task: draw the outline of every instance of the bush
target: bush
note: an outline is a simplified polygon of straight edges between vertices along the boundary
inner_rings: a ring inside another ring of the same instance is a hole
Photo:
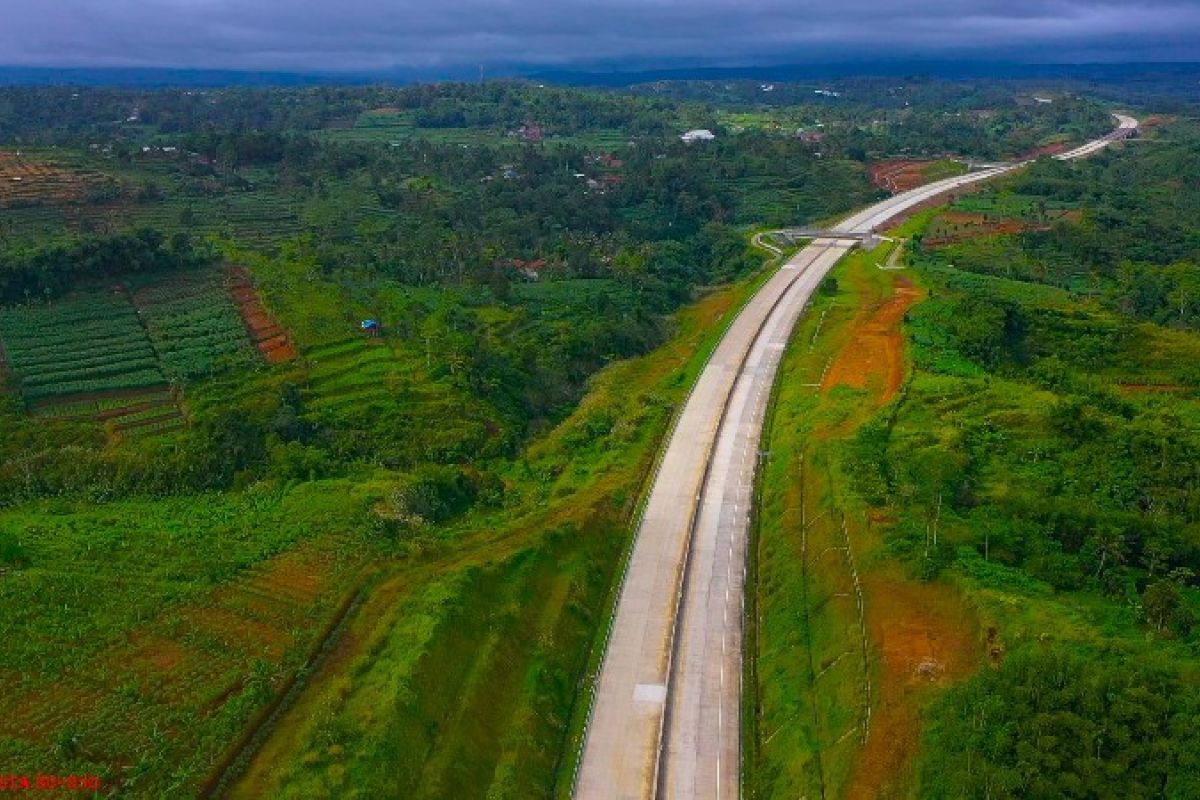
[[[477,488],[460,467],[445,465],[428,465],[419,468],[402,480],[389,498],[391,510],[397,519],[410,526],[417,526],[444,522],[465,512],[473,504],[478,492]]]
[[[8,531],[0,531],[0,565],[17,568],[27,566],[29,562],[27,550],[14,534]]]

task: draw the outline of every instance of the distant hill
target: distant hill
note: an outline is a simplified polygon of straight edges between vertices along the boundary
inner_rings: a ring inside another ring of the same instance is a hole
[[[0,85],[51,85],[114,86],[130,88],[247,86],[299,86],[338,83],[361,84],[376,79],[359,75],[340,74],[336,75],[225,70],[148,68],[71,68],[0,66]]]
[[[897,60],[893,61],[851,61],[839,63],[732,66],[672,66],[627,70],[603,64],[548,69],[540,65],[513,63],[487,66],[482,72],[475,66],[458,65],[421,69],[397,67],[369,72],[285,72],[163,68],[73,68],[0,66],[0,85],[66,85],[135,88],[183,87],[355,85],[375,83],[403,84],[448,81],[476,82],[480,77],[518,79],[557,84],[618,88],[662,81],[758,80],[779,82],[824,80],[858,77],[918,77],[955,80],[1006,80],[1056,82],[1093,90],[1111,100],[1151,105],[1166,104],[1165,111],[1174,110],[1176,103],[1200,104],[1200,63],[1170,62],[1155,63],[1031,64],[1000,62],[930,61]]]
[[[596,69],[574,69],[540,70],[528,74],[531,79],[578,85],[623,86],[659,81],[702,80],[752,80],[797,81],[859,76],[925,76],[946,79],[1053,79],[1110,83],[1127,81],[1135,77],[1178,82],[1182,79],[1200,78],[1200,63],[1162,63],[1024,64],[1002,62],[906,61],[865,61],[819,64],[787,64],[723,67],[680,67],[631,71]]]

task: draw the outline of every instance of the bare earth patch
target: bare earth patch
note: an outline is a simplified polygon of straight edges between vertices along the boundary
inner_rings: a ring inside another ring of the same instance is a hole
[[[77,203],[83,201],[88,188],[109,180],[106,176],[96,173],[69,170],[48,162],[29,158],[10,151],[0,151],[0,208],[55,203]]]
[[[923,172],[935,161],[927,160],[889,159],[870,164],[870,175],[872,184],[878,188],[897,193],[915,188],[927,182]]]
[[[918,582],[888,568],[868,572],[863,575],[869,636],[879,657],[877,697],[867,740],[855,762],[845,797],[855,799],[898,797],[909,783],[907,774],[919,741],[921,708],[933,690],[968,676],[981,661],[978,626],[956,592],[945,584]]]
[[[251,339],[264,358],[270,363],[284,363],[296,357],[296,351],[286,331],[263,306],[247,271],[241,267],[232,267],[228,270],[230,294],[238,308]]]
[[[850,339],[835,358],[822,384],[821,391],[826,392],[836,386],[844,385],[876,392],[878,404],[886,403],[900,388],[904,378],[903,337],[900,331],[900,324],[906,312],[918,299],[919,293],[906,276],[896,276],[892,295],[874,308],[860,309]]]

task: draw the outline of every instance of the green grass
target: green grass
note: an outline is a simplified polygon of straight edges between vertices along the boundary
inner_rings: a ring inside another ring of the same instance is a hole
[[[9,718],[0,737],[0,760],[23,773],[47,761],[85,774],[101,774],[107,786],[133,796],[158,795],[194,783],[266,695],[283,670],[297,664],[306,643],[305,631],[330,610],[349,576],[373,546],[355,517],[363,487],[349,481],[284,489],[265,487],[239,494],[121,502],[101,506],[50,501],[0,513],[0,535],[16,538],[27,563],[0,580],[0,634],[11,644],[0,657],[6,697],[22,705],[22,716]],[[325,587],[313,596],[264,595],[272,557],[306,543],[323,549],[312,557]],[[79,740],[63,751],[53,744],[73,735]],[[213,624],[222,620],[242,627],[223,630]]]
[[[925,182],[932,182],[962,175],[968,172],[968,166],[960,161],[950,159],[941,159],[930,164],[922,170],[922,177]]]
[[[344,478],[300,483],[272,479],[227,493],[112,501],[97,480],[96,501],[45,500],[0,511],[0,537],[16,536],[23,561],[0,579],[0,634],[22,640],[0,660],[6,695],[29,710],[28,724],[11,718],[0,729],[0,761],[22,771],[47,762],[103,776],[106,784],[131,797],[193,793],[241,730],[296,668],[340,600],[363,579],[378,587],[352,619],[347,641],[364,643],[350,669],[319,685],[318,702],[335,701],[311,729],[286,720],[280,728],[290,748],[266,790],[276,796],[301,795],[351,779],[387,792],[399,780],[409,796],[477,796],[490,788],[508,796],[538,796],[569,786],[569,760],[586,707],[581,691],[638,494],[674,405],[686,390],[725,313],[762,278],[758,276],[710,295],[678,316],[671,341],[645,358],[613,363],[593,380],[577,411],[514,457],[473,463],[502,482],[504,494],[483,502],[468,517],[435,527],[398,530],[384,513],[402,473],[360,465]],[[292,364],[257,371],[233,370],[189,383],[186,406],[191,419],[209,419],[234,402],[245,413],[269,413],[281,387],[296,386],[301,415],[318,430],[326,423],[352,433],[357,425],[388,427],[400,447],[456,446],[466,426],[484,427],[489,411],[475,415],[451,375],[429,376],[424,342],[397,335],[367,341],[354,328],[359,309],[393,320],[413,303],[472,305],[470,292],[398,289],[376,282],[340,295],[280,268],[259,272],[271,310],[293,328],[302,355]],[[165,469],[204,432],[196,427],[159,438],[181,423],[170,405],[128,410],[110,423],[117,432],[106,449],[115,459],[158,458]],[[104,413],[171,397],[158,391],[43,409],[66,416]],[[395,752],[367,736],[348,735],[339,752],[323,742],[343,729],[395,735],[409,753],[397,774]],[[141,299],[165,316],[188,306],[169,285],[143,287]],[[549,315],[560,315],[564,287],[531,287],[525,301]],[[50,419],[12,428],[28,441],[52,441],[69,423]],[[272,576],[298,557],[303,564],[286,583]],[[509,318],[494,314],[486,320],[502,331]],[[447,719],[476,720],[476,725],[438,726]],[[345,702],[323,692],[345,685]],[[261,787],[253,772],[245,786]]]
[[[857,506],[843,477],[838,438],[872,413],[874,402],[866,392],[841,387],[823,395],[811,384],[819,383],[828,363],[844,345],[858,307],[889,288],[893,274],[876,269],[874,263],[887,257],[886,247],[868,253],[854,252],[832,270],[840,288],[835,296],[819,292],[795,330],[781,365],[762,447],[771,453],[759,476],[751,568],[753,592],[747,604],[750,625],[745,728],[744,782],[748,795],[758,797],[840,797],[859,747],[868,667],[863,658],[852,576],[842,555],[841,514],[850,514]]]
[[[915,257],[933,296],[908,313],[914,372],[901,402],[883,411],[855,446],[856,492],[896,519],[885,531],[886,555],[915,574],[955,587],[979,622],[995,665],[930,705],[909,795],[923,797],[974,796],[986,775],[994,797],[1022,797],[1022,787],[1093,771],[1064,754],[1075,745],[1036,722],[1032,727],[1002,713],[984,714],[981,697],[1037,697],[1033,711],[1046,721],[1057,698],[1031,692],[1021,664],[1076,660],[1119,684],[1136,664],[1167,674],[1180,704],[1196,697],[1195,630],[1186,620],[1200,608],[1194,588],[1180,587],[1181,622],[1158,628],[1146,610],[1150,586],[1165,579],[1161,565],[1155,573],[1147,553],[1170,552],[1174,564],[1194,559],[1192,473],[1200,409],[1190,366],[1200,354],[1200,335],[1134,320],[1101,302],[1061,289],[987,273],[995,236],[953,253],[957,268]],[[1071,721],[1071,731],[1102,730],[1107,743],[1128,723],[1122,710],[1098,701],[1075,707],[1065,695],[1053,717]],[[1154,765],[1141,758],[1139,770],[1160,770],[1173,781],[1193,774],[1191,752],[1174,733],[1160,729],[1140,734],[1153,737]],[[989,354],[976,347],[988,304],[1010,316],[1003,352]],[[1103,782],[1120,796],[1153,796],[1133,783],[1133,770],[1117,770]],[[1097,559],[1096,548],[1114,530],[1124,544],[1115,564]],[[1142,459],[1136,441],[1154,441],[1154,457]],[[1021,780],[1013,778],[1013,749],[1021,752]],[[1166,386],[1167,393],[1139,391],[1140,384]],[[1133,691],[1149,699],[1138,675]],[[936,518],[937,543],[928,538]],[[1072,768],[1054,768],[1064,757]]]
[[[951,206],[951,210],[988,215],[992,219],[999,218],[1031,219],[1036,217],[1042,204],[1049,211],[1060,212],[1077,208],[1077,204],[1052,200],[1043,200],[1038,197],[1013,193],[1009,191],[993,190],[965,195],[956,200]]]

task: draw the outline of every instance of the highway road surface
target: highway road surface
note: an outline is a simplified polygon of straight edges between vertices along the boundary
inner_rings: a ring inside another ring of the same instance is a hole
[[[581,800],[618,800],[652,798],[738,798],[740,791],[740,707],[742,668],[743,593],[750,503],[762,425],[777,367],[795,324],[816,288],[840,258],[859,243],[859,238],[922,203],[1022,166],[1018,163],[947,179],[891,197],[843,220],[827,237],[814,240],[788,261],[756,292],[727,330],[695,383],[665,447],[635,539],[598,678],[575,784],[575,796]],[[1136,120],[1117,114],[1119,126],[1112,134],[1057,158],[1083,157],[1136,130]]]

